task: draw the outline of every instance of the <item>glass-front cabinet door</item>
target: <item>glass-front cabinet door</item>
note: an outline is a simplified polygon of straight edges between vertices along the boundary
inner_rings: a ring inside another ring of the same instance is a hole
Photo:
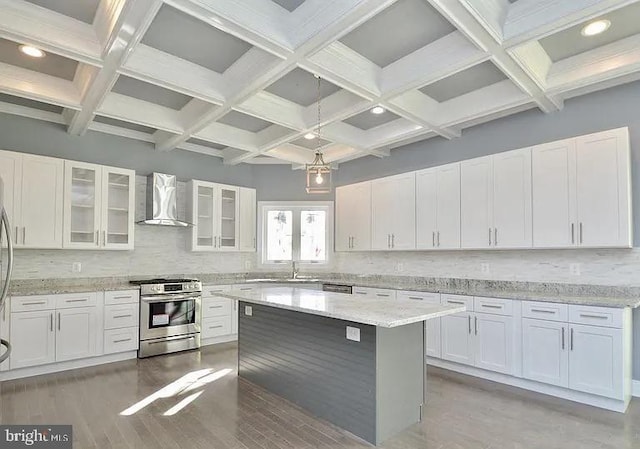
[[[108,249],[133,249],[133,245],[135,198],[135,177],[133,171],[109,167],[103,167],[102,180],[102,190],[103,190],[101,246]]]
[[[223,250],[231,250],[239,248],[239,187],[220,186],[218,194],[219,196],[219,230],[218,249]]]
[[[100,247],[101,216],[100,212],[101,198],[101,166],[79,162],[65,161],[64,226],[64,248],[83,248],[96,249]]]
[[[210,251],[215,249],[217,245],[217,233],[215,229],[215,203],[217,198],[215,193],[216,189],[211,183],[192,181],[191,186],[192,193],[191,212],[191,220],[194,225],[192,229],[192,250],[197,251]]]

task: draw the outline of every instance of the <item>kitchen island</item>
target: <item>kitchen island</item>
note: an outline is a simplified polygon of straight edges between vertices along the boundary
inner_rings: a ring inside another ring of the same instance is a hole
[[[426,395],[425,320],[465,311],[465,306],[434,305],[412,300],[365,299],[346,294],[317,291],[288,287],[275,287],[251,291],[231,290],[223,295],[239,302],[238,349],[238,375],[243,377],[374,444],[378,444],[409,426],[420,421]]]

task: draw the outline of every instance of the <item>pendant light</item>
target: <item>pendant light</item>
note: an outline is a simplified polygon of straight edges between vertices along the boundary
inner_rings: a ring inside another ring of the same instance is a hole
[[[325,194],[331,192],[331,168],[329,164],[325,163],[321,149],[321,137],[320,133],[321,129],[321,80],[319,76],[316,76],[317,80],[317,124],[315,136],[317,143],[314,161],[310,164],[306,164],[306,192],[309,194]]]

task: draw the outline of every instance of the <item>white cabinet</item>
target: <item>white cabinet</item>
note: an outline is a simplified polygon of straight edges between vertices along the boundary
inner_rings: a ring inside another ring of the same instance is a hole
[[[523,318],[522,322],[523,342],[522,348],[523,354],[523,378],[567,388],[569,371],[568,360],[568,328],[567,323],[535,319]]]
[[[123,291],[107,291],[104,295],[104,332],[103,336],[104,348],[103,353],[108,354],[124,352],[137,350],[139,345],[139,290],[127,290]]]
[[[476,367],[500,373],[511,374],[513,369],[513,317],[481,313],[475,312],[474,319],[475,365]]]
[[[617,329],[594,326],[571,324],[569,328],[570,335],[569,340],[569,388],[588,393],[620,399],[623,399],[623,346],[622,329]]]
[[[472,329],[472,313],[466,312],[453,315],[449,315],[441,318],[441,329],[442,359],[469,365],[474,365],[474,349]]]
[[[371,184],[372,240],[372,249],[379,250],[402,250],[415,249],[415,172],[374,180]]]
[[[460,248],[460,163],[455,163],[416,172],[416,249],[449,249]]]
[[[353,295],[358,298],[377,299],[396,299],[396,291],[391,289],[376,288],[366,287],[353,287],[352,292]]]
[[[527,148],[461,162],[461,247],[467,249],[494,248],[525,248],[531,246],[531,151]]]
[[[7,340],[10,340],[10,312],[11,302],[9,298],[5,303],[3,310],[0,313],[0,338]],[[9,358],[2,363],[0,363],[0,372],[5,371],[9,369]]]
[[[371,249],[371,182],[365,182],[336,188],[336,200],[335,247],[336,251],[363,251]]]
[[[209,182],[193,180],[189,184],[190,199],[187,212],[194,224],[192,228],[191,250],[196,251],[229,251],[238,250],[240,246],[239,240],[239,228],[240,203],[239,199],[240,187],[228,186]]]
[[[256,190],[252,188],[245,188],[243,187],[239,189],[239,200],[240,204],[239,209],[239,247],[240,251],[256,251],[256,236],[257,228],[256,215],[257,211],[256,194]]]
[[[441,318],[435,318],[425,321],[425,340],[426,355],[430,357],[441,358]],[[396,291],[396,297],[398,300],[423,301],[429,304],[439,305],[441,301],[439,293],[407,291]]]
[[[6,151],[0,151],[0,178],[3,182],[4,191],[3,200],[3,205],[9,218],[10,222],[14,227],[13,231],[13,241],[17,244],[19,231],[17,221],[19,199],[19,191],[21,182],[22,166],[22,154]],[[3,245],[6,246],[5,240],[3,237]]]
[[[72,308],[57,310],[56,357],[57,362],[90,357],[96,355],[96,332],[97,316],[95,307],[78,307]]]
[[[12,345],[12,352],[10,358],[10,368],[14,369],[37,365],[47,364],[55,361],[56,354],[54,320],[55,311],[51,310],[39,310],[35,311],[14,313],[11,314],[11,320],[10,341]]]
[[[76,249],[114,249],[129,250],[134,248],[135,171],[71,161],[65,161],[64,216],[64,247]]]
[[[533,164],[533,239],[535,247],[631,247],[632,242],[630,184],[630,156],[628,128],[620,128],[534,147],[532,152]]]

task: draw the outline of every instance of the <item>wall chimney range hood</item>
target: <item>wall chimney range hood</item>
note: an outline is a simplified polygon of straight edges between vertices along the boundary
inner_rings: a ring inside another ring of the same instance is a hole
[[[160,226],[187,227],[194,225],[177,219],[177,180],[175,175],[171,175],[159,173],[152,173],[147,178],[146,219],[137,223],[142,224]]]

